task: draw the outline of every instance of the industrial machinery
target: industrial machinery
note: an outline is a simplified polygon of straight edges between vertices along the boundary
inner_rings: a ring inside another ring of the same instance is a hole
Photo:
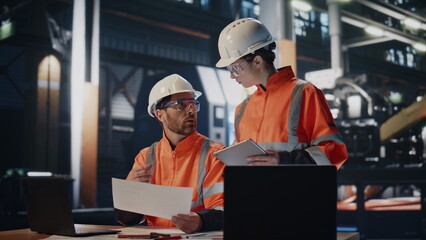
[[[386,151],[387,159],[395,163],[399,163],[402,162],[407,165],[419,166],[419,167],[423,166],[425,158],[425,138],[426,130],[425,126],[426,120],[426,94],[417,101],[402,110],[384,122],[380,127],[380,141],[387,146]]]
[[[423,239],[425,235],[424,223],[426,218],[424,214],[426,207],[425,195],[426,191],[424,187],[426,170],[425,166],[426,154],[425,150],[426,136],[426,96],[420,91],[415,95],[405,99],[403,89],[391,89],[377,88],[367,85],[367,75],[347,75],[331,70],[324,70],[308,74],[307,79],[314,79],[313,83],[322,89],[348,149],[349,158],[338,172],[338,188],[337,221],[338,227],[352,226],[353,231],[358,231],[362,239],[366,237],[419,237]]]
[[[365,167],[378,166],[382,163],[380,153],[381,146],[379,136],[379,127],[380,122],[374,117],[383,111],[383,109],[387,109],[380,100],[380,98],[375,98],[377,103],[374,102],[373,97],[357,84],[357,82],[364,82],[366,77],[364,74],[353,78],[341,77],[336,80],[336,84],[330,95],[335,97],[328,100],[334,114],[336,122],[340,130],[348,149],[349,158],[344,167]]]
[[[366,74],[347,76],[327,70],[328,75],[324,75],[324,70],[315,72],[307,73],[306,78],[322,89],[329,104],[332,113],[348,148],[349,159],[343,166],[349,168],[369,167],[422,166],[425,160],[425,150],[426,96],[419,96],[407,106],[402,105],[402,97],[400,93],[382,89],[376,89],[366,86],[367,78]],[[326,82],[323,78],[328,78]]]

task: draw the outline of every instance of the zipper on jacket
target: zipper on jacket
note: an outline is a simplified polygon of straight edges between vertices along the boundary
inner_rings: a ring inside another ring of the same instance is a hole
[[[267,90],[264,92],[266,96],[265,95],[265,99],[263,105],[262,111],[262,115],[259,126],[256,132],[256,139],[258,139],[259,135],[260,132],[262,127],[265,116],[266,108],[269,95],[269,93]]]

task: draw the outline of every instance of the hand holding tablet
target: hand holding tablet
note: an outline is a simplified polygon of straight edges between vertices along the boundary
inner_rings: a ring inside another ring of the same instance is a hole
[[[261,155],[267,155],[267,153],[256,143],[250,139],[243,141],[233,145],[221,150],[214,153],[215,158],[216,157],[227,165],[231,166],[244,165],[248,165],[247,157]]]

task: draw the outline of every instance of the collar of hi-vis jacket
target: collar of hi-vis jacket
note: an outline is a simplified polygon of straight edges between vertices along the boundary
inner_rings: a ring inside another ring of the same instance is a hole
[[[202,139],[200,137],[201,135],[196,131],[186,137],[176,145],[175,149],[173,150],[170,143],[165,134],[163,130],[163,137],[160,141],[163,149],[170,152],[175,151],[176,154],[183,153],[190,151],[196,144],[195,142],[200,139]]]
[[[274,89],[275,84],[276,85],[280,85],[283,80],[288,80],[294,78],[295,78],[294,72],[292,70],[291,66],[288,66],[278,69],[278,72],[270,76],[268,79],[266,87],[266,91],[268,91],[268,89]],[[258,83],[257,87],[258,91],[262,92],[266,92],[265,91]]]

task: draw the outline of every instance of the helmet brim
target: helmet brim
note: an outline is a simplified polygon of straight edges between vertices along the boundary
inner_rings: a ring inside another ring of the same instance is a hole
[[[271,36],[271,39],[265,42],[263,42],[259,44],[255,44],[255,46],[251,46],[248,50],[239,56],[237,57],[233,57],[225,59],[226,58],[222,58],[216,63],[216,67],[221,68],[226,67],[230,65],[239,59],[249,54],[252,54],[259,49],[263,48],[276,41]]]
[[[239,59],[240,57],[237,58],[221,59],[216,63],[216,67],[221,68],[222,68],[226,67],[230,65]]]
[[[148,112],[151,117],[155,118],[155,107],[158,103],[159,102],[164,98],[168,96],[171,96],[169,95],[168,95],[166,96],[165,96],[156,102],[155,104],[151,105],[148,106],[147,109]],[[196,99],[202,95],[203,94],[199,91],[195,90],[192,91],[184,90],[183,91],[179,91],[172,94],[171,95],[178,93],[190,92],[194,94],[194,99]]]

